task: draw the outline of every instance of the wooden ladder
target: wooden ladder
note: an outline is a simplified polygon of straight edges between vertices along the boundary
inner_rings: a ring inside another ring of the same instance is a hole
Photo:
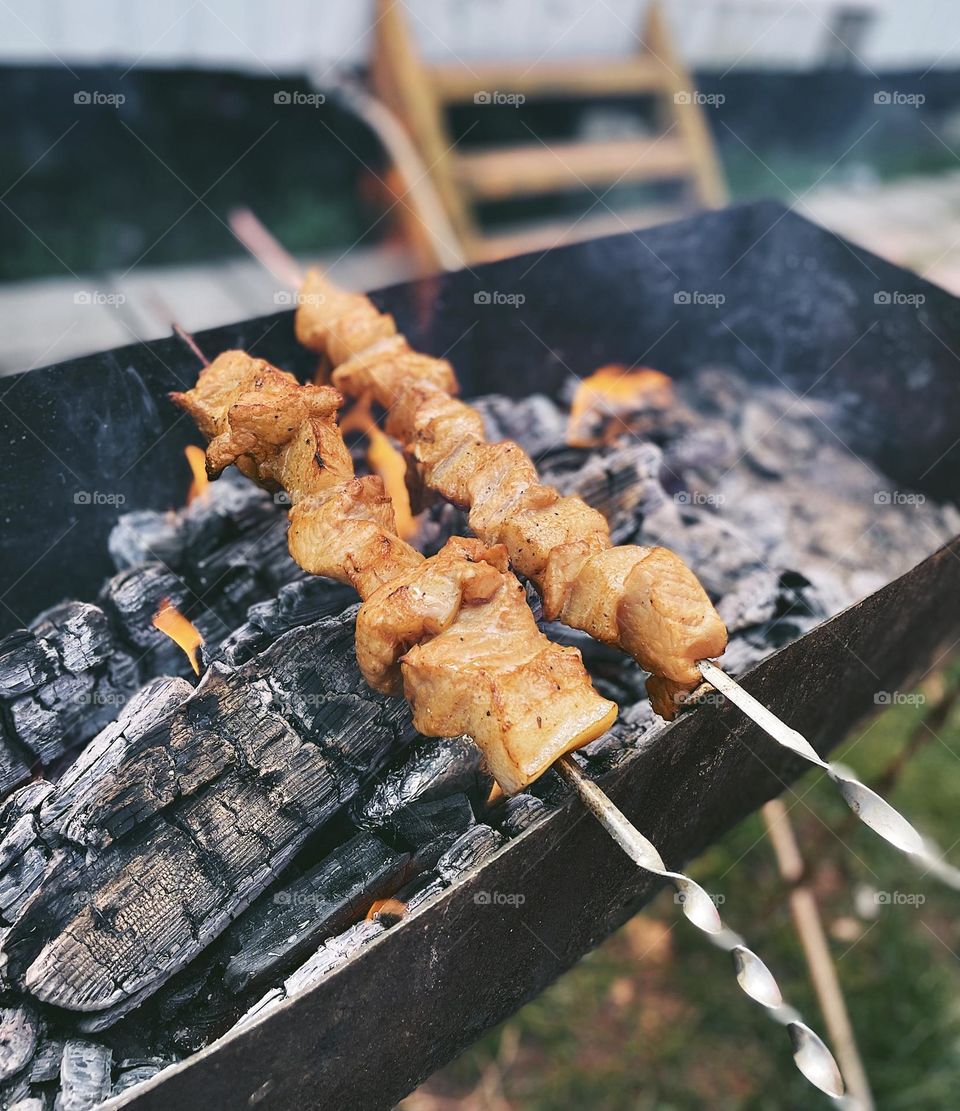
[[[459,243],[454,245],[466,261],[482,261],[643,226],[680,214],[693,206],[718,207],[727,201],[725,182],[690,74],[675,51],[659,4],[650,4],[641,52],[628,58],[554,62],[495,62],[472,65],[429,64],[422,58],[403,13],[403,5],[395,0],[378,0],[372,75],[375,92],[398,117],[411,136]],[[659,136],[527,143],[457,150],[445,116],[449,106],[473,101],[479,89],[509,90],[526,98],[549,97],[580,98],[645,95],[654,97],[666,125]],[[551,222],[489,235],[481,228],[476,207],[483,202],[627,184],[677,182],[690,197],[686,205],[611,213],[604,202],[601,216],[590,215],[575,222]],[[396,208],[411,237],[422,242],[423,230],[402,203]]]

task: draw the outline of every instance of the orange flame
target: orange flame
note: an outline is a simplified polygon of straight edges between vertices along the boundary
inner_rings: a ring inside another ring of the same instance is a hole
[[[201,672],[199,657],[199,648],[205,642],[199,631],[168,599],[163,599],[151,622],[153,626],[173,640],[184,652],[188,657],[195,673],[199,676]]]
[[[389,438],[376,423],[371,413],[371,400],[368,394],[358,401],[340,422],[341,432],[356,430],[362,432],[368,439],[367,461],[371,469],[382,478],[385,489],[393,505],[396,522],[396,530],[401,539],[408,540],[416,534],[417,529],[405,480],[406,464],[402,454],[394,447]]]
[[[394,918],[401,918],[407,913],[407,907],[403,902],[394,898],[376,900],[370,907],[365,918],[369,921],[377,918],[383,916]]]
[[[664,408],[673,402],[673,389],[670,377],[652,368],[641,368],[632,371],[619,364],[610,364],[601,367],[578,384],[571,406],[567,430],[567,443],[575,447],[595,447],[615,439],[623,429],[619,417],[642,408]],[[601,426],[597,431],[594,427],[598,418]]]
[[[195,445],[188,445],[185,449],[185,454],[192,473],[192,480],[186,496],[186,504],[190,505],[193,501],[205,494],[209,487],[210,481],[207,475],[205,461],[205,453],[203,449]]]

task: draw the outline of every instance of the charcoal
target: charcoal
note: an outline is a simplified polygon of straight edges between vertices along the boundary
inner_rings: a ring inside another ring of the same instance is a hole
[[[385,932],[385,927],[381,922],[374,920],[366,920],[358,923],[325,943],[302,965],[289,977],[284,981],[284,989],[287,997],[293,996],[305,990],[335,967],[352,958],[363,948]]]
[[[486,862],[504,844],[504,837],[488,825],[478,824],[467,830],[441,858],[437,866],[437,871],[441,878],[448,883],[453,883],[462,875]]]
[[[274,637],[295,627],[310,623],[324,617],[337,615],[353,604],[355,597],[353,588],[332,579],[316,576],[299,578],[283,585],[274,597],[252,607],[248,613],[248,620],[259,625],[265,632]]]
[[[201,757],[213,764],[212,775],[226,764],[225,745],[216,750],[201,735],[195,748],[183,746],[190,733],[175,730],[170,719],[175,709],[186,701],[193,689],[184,679],[161,677],[148,683],[129,701],[119,716],[98,735],[61,779],[41,809],[42,826],[82,845],[108,843],[175,798],[189,793],[193,784],[203,782],[191,762]]]
[[[734,590],[745,574],[762,568],[770,562],[769,553],[758,549],[754,540],[746,537],[743,532],[715,513],[687,507],[682,513],[674,514],[668,511],[653,514],[645,520],[640,543],[662,545],[675,551],[688,565],[697,569],[698,576],[711,598],[717,599]]]
[[[576,494],[603,513],[610,525],[612,543],[624,543],[632,537],[643,518],[656,511],[668,499],[661,482],[662,458],[661,450],[652,444],[632,442],[616,449],[599,452],[568,449],[569,454],[576,459],[576,467],[564,470],[556,457],[543,465],[543,480],[553,485],[564,495]]]
[[[428,557],[437,553],[452,536],[469,536],[470,530],[466,514],[456,506],[443,501],[435,501],[430,504],[418,519],[418,532],[415,545]]]
[[[702,494],[707,494],[739,460],[742,450],[737,434],[726,422],[706,421],[701,424],[684,430],[680,436],[667,442],[663,447],[663,466],[668,476],[678,482],[682,479],[685,486]]]
[[[111,1092],[111,1054],[109,1049],[97,1043],[79,1040],[68,1040],[64,1046],[60,1074],[60,1090],[55,1100],[54,1111],[88,1111],[104,1100]]]
[[[483,418],[487,439],[491,442],[510,440],[517,441],[531,457],[536,459],[565,441],[567,417],[553,400],[542,394],[535,394],[521,399],[497,395],[487,395],[472,402]]]
[[[407,865],[409,857],[391,849],[383,841],[369,833],[361,833],[337,849],[318,865],[290,883],[262,896],[225,936],[225,945],[237,947],[226,966],[223,979],[227,987],[237,993],[262,984],[272,976],[278,976],[303,959],[325,938],[343,929],[366,910],[374,900],[392,893]]]
[[[56,606],[39,615],[31,625],[31,630],[55,649],[62,669],[69,672],[78,673],[92,669],[107,661],[116,648],[115,640],[107,616],[100,607],[90,604],[71,601]]]
[[[5,1082],[25,1068],[31,1060],[36,1049],[40,1030],[38,1018],[33,1009],[23,1005],[0,1007],[0,1082]]]
[[[754,397],[746,402],[740,413],[740,433],[746,460],[764,476],[778,478],[786,472],[794,470],[801,461],[816,451],[818,437],[813,424],[814,419],[806,410],[812,403],[807,401],[791,420],[784,420],[785,400],[781,397],[779,405],[774,394],[763,399]]]
[[[358,954],[363,948],[374,941],[384,933],[387,927],[377,920],[364,920],[325,942],[320,948],[287,978],[281,986],[270,990],[238,1020],[235,1027],[240,1027],[270,1011],[285,999],[305,991],[329,972]]]
[[[6,797],[9,793],[29,779],[31,773],[30,768],[35,758],[33,753],[27,751],[21,746],[4,720],[0,716],[0,798]]]
[[[93,749],[41,810],[40,835],[52,848],[41,885],[17,916],[2,944],[13,983],[49,1004],[89,1012],[82,1022],[89,1031],[110,1024],[148,996],[199,953],[275,878],[310,833],[350,800],[360,787],[360,772],[369,775],[412,734],[408,707],[364,688],[352,652],[352,613],[285,634],[268,652],[236,671],[216,664],[182,702],[179,691],[167,689],[170,702],[154,720],[140,702]],[[64,807],[64,799],[74,799],[78,814]],[[43,827],[44,812],[54,825]]]
[[[776,611],[780,577],[776,571],[768,568],[758,568],[745,575],[736,585],[733,590],[724,595],[718,605],[718,611],[731,634],[741,629],[771,620]]]
[[[503,810],[503,815],[500,821],[501,830],[510,837],[515,837],[538,822],[541,818],[547,814],[549,808],[539,799],[529,793],[522,793],[506,799]]]
[[[433,800],[415,802],[403,807],[393,814],[386,825],[410,847],[432,845],[445,838],[451,843],[475,822],[474,812],[469,799],[465,794],[460,793]]]
[[[101,604],[114,617],[127,640],[138,649],[145,650],[170,640],[152,626],[151,621],[165,599],[179,609],[185,610],[189,593],[184,581],[159,562],[150,562],[135,566],[117,574],[106,583],[100,595]]]
[[[0,1107],[4,1111],[22,1104],[32,1099],[29,1078],[24,1074],[11,1079],[0,1087]]]
[[[218,481],[210,486],[204,496],[195,500],[179,514],[184,542],[185,561],[178,569],[191,564],[197,566],[227,544],[238,539],[254,540],[275,524],[284,522],[285,511],[270,494],[250,482],[231,469]]]
[[[457,794],[465,794],[477,808],[484,803],[493,785],[492,777],[484,770],[481,752],[469,737],[459,737],[451,739],[430,739],[423,742],[397,767],[390,771],[355,807],[356,821],[363,828],[374,829],[385,827],[398,831],[397,816],[414,803],[424,803]]]
[[[13,1103],[9,1104],[9,1111],[47,1111],[47,1106],[45,1101],[42,1097],[30,1096],[29,1095]]]
[[[169,567],[180,567],[183,558],[184,548],[181,520],[177,513],[140,510],[121,515],[108,537],[108,549],[115,567],[118,572],[149,562],[159,562]]]
[[[246,623],[226,637],[216,656],[235,665],[245,662],[258,652],[263,650],[281,634],[293,628],[311,623],[321,618],[341,613],[353,603],[355,595],[352,589],[331,579],[315,576],[299,578],[283,585],[273,597],[253,605],[248,609]]]
[[[17,629],[0,639],[0,697],[9,699],[36,690],[56,676],[60,670],[58,657],[54,647],[27,629]]]
[[[154,1058],[149,1060],[136,1063],[122,1062],[118,1069],[119,1075],[113,1087],[112,1095],[119,1095],[129,1090],[139,1084],[154,1077],[170,1063],[160,1058]]]
[[[44,1039],[38,1046],[30,1062],[29,1079],[32,1084],[40,1084],[54,1080],[59,1076],[64,1046],[63,1040],[58,1039]]]
[[[443,879],[436,875],[427,875],[420,878],[408,888],[397,894],[406,907],[408,914],[413,912],[444,892],[447,886]]]

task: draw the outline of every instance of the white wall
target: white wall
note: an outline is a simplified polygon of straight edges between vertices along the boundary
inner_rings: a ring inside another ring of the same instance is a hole
[[[373,0],[50,0],[4,0],[0,7],[0,63],[115,63],[125,66],[195,66],[281,74],[362,62],[368,56]],[[878,71],[906,67],[960,66],[960,0],[746,0],[667,0],[667,13],[681,51],[692,66],[711,69],[771,67],[808,68],[820,63],[832,38],[830,27],[840,9],[861,8],[875,13],[859,54],[865,65]],[[529,59],[629,52],[637,46],[634,35],[642,26],[646,0],[405,0],[424,53],[436,58],[524,57]]]

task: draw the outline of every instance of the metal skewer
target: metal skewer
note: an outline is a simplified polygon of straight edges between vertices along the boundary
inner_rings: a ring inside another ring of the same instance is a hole
[[[739,987],[751,998],[765,1007],[772,1018],[786,1028],[792,1042],[794,1059],[798,1069],[810,1083],[835,1100],[841,1100],[844,1094],[844,1084],[838,1067],[830,1051],[817,1034],[803,1022],[799,1013],[784,1001],[776,980],[764,962],[749,948],[735,931],[724,925],[710,895],[689,876],[669,869],[653,844],[642,835],[601,789],[581,769],[572,756],[566,755],[557,761],[553,767],[577,793],[584,804],[618,845],[640,867],[667,880],[676,888],[684,915],[719,948],[731,954]]]
[[[669,870],[657,849],[627,818],[608,797],[580,768],[571,755],[562,757],[553,765],[611,837],[638,866],[669,881],[677,891],[684,916],[719,948],[731,954],[738,984],[747,995],[765,1007],[775,1021],[786,1027],[792,1043],[794,1060],[799,1070],[809,1082],[834,1100],[841,1100],[844,1094],[843,1080],[832,1054],[820,1037],[803,1022],[798,1012],[784,1002],[777,982],[763,961],[745,945],[742,938],[722,922],[713,899],[702,886],[685,874]],[[191,335],[174,322],[173,330],[205,367],[211,363]]]
[[[875,792],[860,781],[843,764],[823,760],[802,734],[788,726],[715,664],[704,659],[697,665],[705,680],[735,705],[776,742],[824,770],[837,785],[844,800],[861,821],[925,870],[956,890],[960,890],[960,870],[949,864],[934,844],[924,838],[904,816]]]
[[[960,891],[960,869],[949,864],[935,845],[922,837],[909,821],[875,792],[862,783],[844,765],[824,761],[802,735],[790,728],[711,661],[703,660],[696,664],[705,680],[735,705],[776,742],[822,768],[838,786],[844,799],[853,812],[868,826],[924,869],[952,888]],[[250,209],[242,208],[231,213],[229,219],[231,229],[250,254],[275,275],[282,274],[296,288],[302,283],[302,274],[295,260]]]

